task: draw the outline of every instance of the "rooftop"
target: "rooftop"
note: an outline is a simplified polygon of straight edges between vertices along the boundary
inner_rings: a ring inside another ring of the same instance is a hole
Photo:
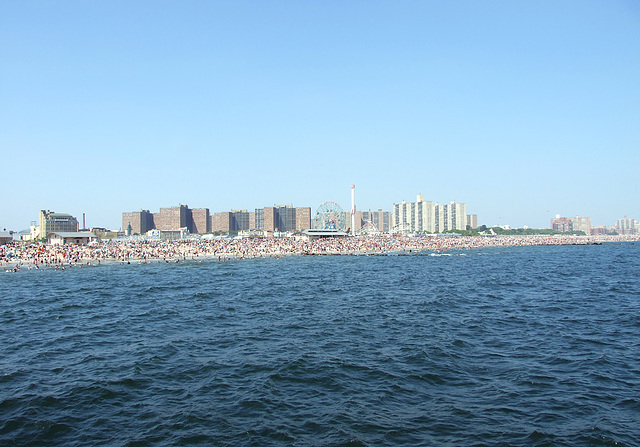
[[[50,218],[52,217],[57,218],[73,218],[73,216],[69,214],[63,213],[51,213],[46,216]]]
[[[94,233],[90,232],[52,232],[51,235],[56,235],[64,238],[75,237],[86,237],[97,238],[97,237]]]

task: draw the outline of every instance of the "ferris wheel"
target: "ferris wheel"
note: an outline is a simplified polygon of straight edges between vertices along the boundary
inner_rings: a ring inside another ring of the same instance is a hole
[[[315,229],[330,229],[340,231],[346,231],[346,224],[345,213],[341,207],[335,202],[324,202],[318,209],[314,221],[314,225]]]

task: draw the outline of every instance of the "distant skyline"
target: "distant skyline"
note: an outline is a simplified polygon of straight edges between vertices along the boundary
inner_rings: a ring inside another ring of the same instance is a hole
[[[350,184],[355,184],[358,210],[392,210],[392,203],[412,202],[420,192],[427,201],[467,203],[467,213],[478,215],[478,224],[548,227],[553,216],[589,216],[593,225],[611,225],[625,215],[639,220],[640,116],[640,3],[634,0],[591,1],[426,1],[218,2],[28,1],[0,3],[0,146],[3,193],[0,199],[0,229],[23,230],[44,208],[87,218],[87,225],[120,228],[122,212],[189,204],[190,208],[208,207],[212,212],[259,208],[276,204],[317,207],[325,201],[336,201],[347,211],[350,207]]]

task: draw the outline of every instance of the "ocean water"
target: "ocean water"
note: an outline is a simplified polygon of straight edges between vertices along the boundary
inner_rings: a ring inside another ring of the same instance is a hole
[[[270,446],[413,446],[417,445],[640,446],[640,243],[594,246],[527,247],[454,252],[449,256],[301,256],[221,262],[106,266],[23,272],[0,275],[0,446],[140,446],[163,445]]]

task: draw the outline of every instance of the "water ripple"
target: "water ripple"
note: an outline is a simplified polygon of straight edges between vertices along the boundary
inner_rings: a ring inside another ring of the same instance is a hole
[[[133,446],[166,445],[278,446],[461,445],[596,446],[639,444],[640,370],[637,354],[640,343],[640,244],[621,244],[597,246],[537,247],[480,250],[472,256],[298,257],[223,262],[109,266],[8,275],[0,283],[0,344],[0,445],[102,445]]]

